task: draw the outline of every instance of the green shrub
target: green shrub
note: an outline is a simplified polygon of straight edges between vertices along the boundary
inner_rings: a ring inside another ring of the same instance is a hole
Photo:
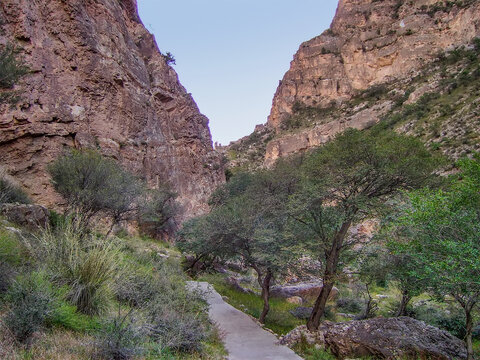
[[[8,304],[8,310],[5,319],[5,323],[15,337],[20,342],[25,342],[30,338],[32,334],[44,327],[48,318],[54,313],[54,298],[50,283],[46,279],[43,273],[33,273],[19,277],[12,285],[6,295],[6,300]]]
[[[114,292],[118,301],[119,301],[133,307],[140,307],[145,305],[154,299],[158,292],[158,286],[156,286],[155,280],[151,273],[145,272],[147,271],[135,270],[135,266],[127,267],[116,280],[114,286]]]
[[[74,150],[69,153],[58,158],[48,168],[55,188],[65,199],[71,209],[78,209],[87,221],[97,213],[104,212],[110,215],[115,222],[121,220],[133,210],[134,204],[141,192],[141,185],[135,177],[127,172],[118,164],[114,160],[105,158],[95,151],[91,150],[80,151]]]
[[[105,322],[102,329],[96,337],[96,356],[103,359],[124,360],[129,359],[136,355],[140,355],[143,351],[142,344],[146,341],[145,331],[143,327],[137,324],[135,319],[131,316],[131,312],[124,315],[119,314],[115,317]]]
[[[14,279],[15,275],[15,271],[11,265],[2,261],[0,261],[0,296],[6,292],[12,283]]]
[[[187,312],[185,315],[180,312],[170,310],[168,304],[163,304],[157,303],[153,314],[151,314],[150,335],[154,340],[158,342],[164,347],[173,350],[184,352],[190,352],[201,351],[202,347],[202,342],[207,339],[209,335],[208,330],[205,324],[205,319],[197,318],[194,313]]]
[[[158,288],[155,300],[150,302],[147,308],[147,320],[151,338],[156,342],[160,343],[161,347],[175,351],[188,352],[200,351],[202,348],[202,342],[209,337],[209,332],[207,312],[208,306],[202,299],[202,295],[193,291],[187,291],[185,285],[184,275],[178,263],[167,261],[158,261],[155,265],[158,274],[157,283]]]
[[[0,228],[0,260],[12,266],[17,266],[21,265],[24,260],[24,249],[22,244],[16,234],[14,234],[11,232]]]
[[[60,301],[56,307],[54,312],[49,320],[49,324],[55,326],[79,332],[90,332],[96,330],[99,326],[98,320],[94,317],[92,317],[79,313],[76,306],[69,304],[64,301]]]
[[[426,323],[445,330],[449,332],[453,335],[461,339],[465,337],[466,332],[465,323],[465,318],[463,313],[457,309],[453,309],[445,310],[438,306],[428,304],[413,308],[413,317]]]
[[[25,75],[29,72],[29,68],[25,64],[23,60],[18,56],[17,51],[12,45],[8,44],[0,46],[0,90],[0,104],[8,103],[15,104],[19,99],[18,92],[13,89],[15,84]]]
[[[342,297],[338,299],[336,303],[337,307],[346,312],[351,313],[358,313],[362,311],[364,309],[365,305],[363,300],[358,298],[352,297]]]
[[[67,285],[70,289],[66,297],[82,313],[92,315],[100,313],[108,308],[110,296],[110,287],[117,269],[118,257],[118,251],[113,243],[102,239],[98,239],[90,234],[86,234],[83,228],[81,219],[66,220],[55,232],[49,229],[44,232],[39,240],[36,251],[46,263],[55,283],[61,286]]]
[[[7,176],[4,173],[0,172],[0,204],[7,203],[22,203],[27,204],[31,202],[29,198],[26,193]]]

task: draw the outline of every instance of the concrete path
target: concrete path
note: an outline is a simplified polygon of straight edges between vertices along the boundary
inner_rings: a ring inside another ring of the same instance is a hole
[[[192,289],[196,288],[205,293],[205,298],[210,306],[209,315],[212,321],[216,323],[221,332],[226,349],[229,353],[228,360],[299,360],[303,359],[286,346],[276,345],[278,339],[271,333],[263,329],[247,315],[225,302],[209,283],[205,282],[198,282],[190,281],[187,286]]]

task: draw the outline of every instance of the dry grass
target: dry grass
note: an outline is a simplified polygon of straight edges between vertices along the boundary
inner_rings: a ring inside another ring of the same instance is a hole
[[[37,333],[34,337],[32,343],[29,347],[17,345],[11,336],[6,332],[4,326],[0,330],[0,358],[4,360],[18,360],[22,359],[47,360],[89,360],[93,351],[93,339],[83,334],[65,331],[60,329],[45,333]]]

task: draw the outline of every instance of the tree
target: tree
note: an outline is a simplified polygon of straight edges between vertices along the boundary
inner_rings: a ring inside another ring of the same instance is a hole
[[[409,267],[408,275],[428,285],[428,289],[442,299],[447,295],[452,296],[464,310],[468,360],[473,360],[472,334],[473,330],[473,310],[478,304],[480,300],[480,226],[480,157],[478,156],[473,160],[465,160],[460,162],[461,172],[457,180],[448,191],[439,190],[435,191],[425,190],[411,193],[409,198],[410,203],[408,208],[403,210],[402,215],[391,230],[396,239],[389,245],[397,255],[408,253],[414,265]]]
[[[197,259],[207,254],[217,256],[221,258],[240,258],[245,266],[252,268],[257,274],[257,281],[262,290],[263,309],[258,320],[263,323],[269,311],[270,287],[274,278],[282,273],[294,259],[291,238],[285,229],[287,214],[284,210],[283,204],[295,188],[296,183],[293,168],[283,163],[271,171],[263,171],[254,175],[250,174],[237,175],[228,183],[217,191],[211,198],[211,203],[214,207],[210,214],[186,223],[181,232],[179,245],[182,250],[197,253]]]
[[[102,156],[94,150],[74,150],[56,159],[48,168],[55,188],[67,202],[68,212],[81,214],[87,224],[93,216],[101,213],[109,217],[112,221],[108,235],[116,224],[122,221],[137,219],[146,223],[156,229],[162,227],[173,214],[173,194],[167,190],[148,190],[144,183],[120,166],[116,161]]]
[[[166,64],[169,65],[176,65],[176,60],[174,56],[169,52],[168,52],[164,55],[162,55],[165,60]]]
[[[323,285],[307,324],[309,330],[316,330],[324,313],[327,300],[342,266],[342,254],[356,242],[348,239],[347,234],[352,224],[382,207],[386,200],[401,190],[419,187],[424,184],[429,177],[435,165],[435,161],[422,144],[414,138],[400,135],[390,131],[379,133],[363,132],[353,129],[349,129],[306,158],[301,170],[303,177],[301,190],[296,193],[291,204],[291,216],[295,220],[293,224],[298,236],[306,240],[310,248],[323,264]]]
[[[169,227],[169,223],[174,217],[178,211],[177,204],[175,201],[177,194],[173,192],[167,187],[165,187],[158,189],[150,189],[145,191],[139,207],[138,221],[144,234],[157,235],[166,231]],[[176,224],[171,225],[176,231]]]
[[[10,45],[0,47],[0,104],[14,104],[19,101],[18,92],[14,90],[14,86],[19,80],[22,77],[28,73],[29,69],[22,60],[18,58],[17,53],[14,47]]]
[[[141,191],[141,187],[138,181],[113,160],[102,157],[98,152],[91,150],[72,150],[72,151],[56,159],[48,168],[55,188],[67,201],[70,212],[79,211],[88,223],[91,217],[102,211],[111,215],[114,222],[120,220],[128,213],[133,210],[134,203]]]

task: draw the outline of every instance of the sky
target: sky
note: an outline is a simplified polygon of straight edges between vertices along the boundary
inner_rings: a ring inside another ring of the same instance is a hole
[[[270,112],[273,97],[279,82],[289,67],[291,61],[300,44],[320,34],[329,27],[334,15],[339,0],[137,0],[141,19],[148,30],[154,34],[161,53],[171,52],[177,61],[174,67],[182,84],[193,96],[201,112],[209,118],[213,141],[226,145],[231,142],[251,133],[256,125],[265,123]]]

